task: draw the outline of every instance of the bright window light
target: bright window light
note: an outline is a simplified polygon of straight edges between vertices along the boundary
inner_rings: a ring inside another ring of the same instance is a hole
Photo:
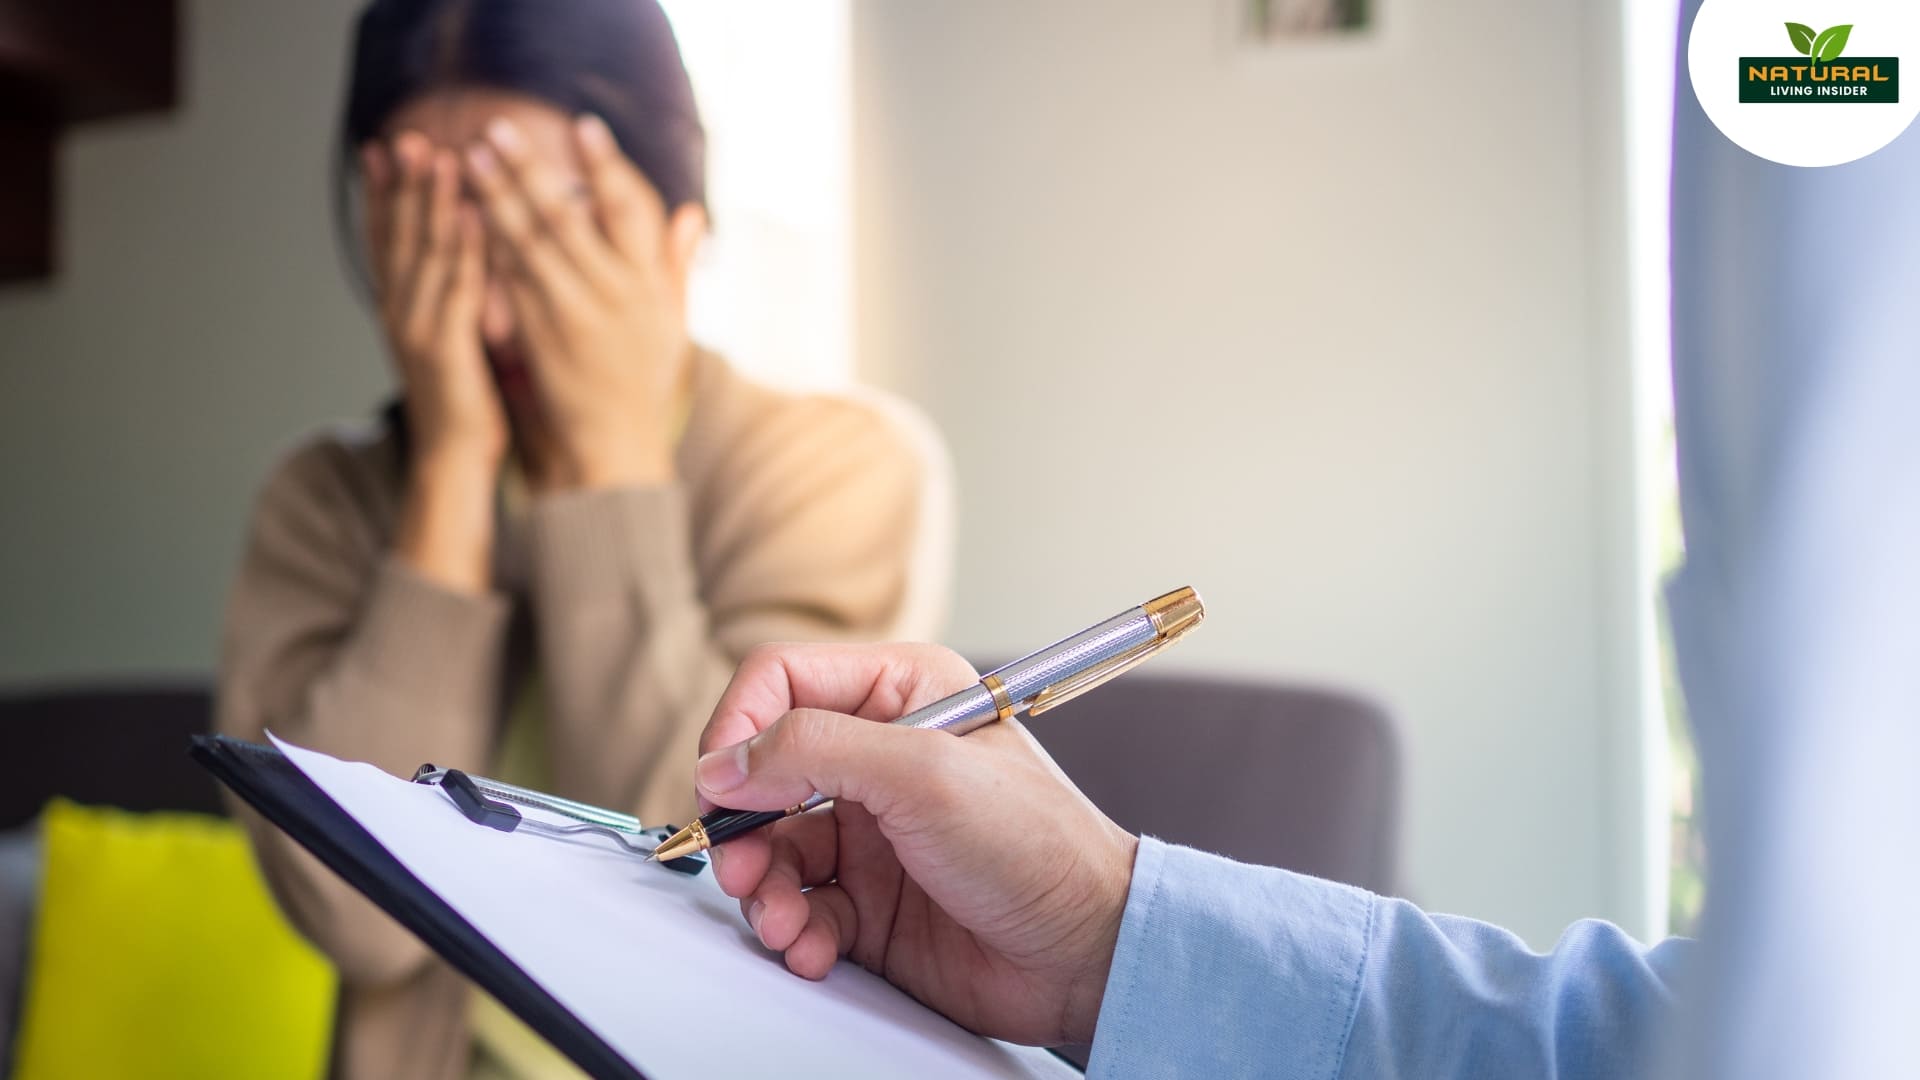
[[[1679,564],[1680,548],[1670,360],[1670,195],[1678,0],[1629,0],[1624,6],[1624,50],[1626,101],[1631,328],[1635,368],[1636,488],[1641,506],[1638,564],[1647,573],[1639,599],[1639,614],[1649,655],[1642,657],[1643,774],[1649,782],[1644,793],[1646,912],[1652,934],[1688,931],[1698,903],[1700,861],[1690,795],[1694,773],[1691,745],[1671,663],[1671,637],[1658,629],[1662,609],[1658,599],[1666,577]]]
[[[693,82],[709,138],[708,187],[715,228],[695,269],[689,308],[692,333],[756,377],[792,386],[831,387],[852,379],[850,167],[851,100],[848,0],[664,0]]]

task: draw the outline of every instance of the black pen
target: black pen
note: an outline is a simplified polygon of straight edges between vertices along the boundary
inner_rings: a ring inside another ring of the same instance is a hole
[[[1204,606],[1193,588],[1181,588],[1128,610],[1093,627],[986,674],[976,684],[897,719],[892,723],[964,735],[993,722],[1009,719],[1024,711],[1036,716],[1127,671],[1198,626],[1204,616]],[[831,802],[830,797],[817,793],[804,802],[780,811],[749,811],[715,808],[659,845],[649,859],[667,860],[685,857],[761,827]]]

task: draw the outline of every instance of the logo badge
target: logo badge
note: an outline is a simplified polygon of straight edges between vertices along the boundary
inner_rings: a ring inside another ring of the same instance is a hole
[[[1742,104],[1795,103],[1837,104],[1842,103],[1899,104],[1899,59],[1895,57],[1842,58],[1853,27],[1847,23],[1818,33],[1804,23],[1787,22],[1788,36],[1801,55],[1794,57],[1741,57],[1739,62],[1740,100]]]
[[[1920,108],[1900,87],[1901,59],[1920,47],[1920,15],[1909,0],[1706,0],[1696,17],[1687,53],[1694,90],[1709,118],[1735,143],[1761,157],[1784,164],[1808,167],[1838,165],[1864,157],[1886,146],[1909,127]]]

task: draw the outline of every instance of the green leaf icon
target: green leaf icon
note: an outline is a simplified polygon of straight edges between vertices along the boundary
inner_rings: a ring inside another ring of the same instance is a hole
[[[1802,54],[1812,56],[1816,33],[1811,27],[1804,24],[1788,22],[1786,26],[1794,47]]]
[[[1831,62],[1841,56],[1847,44],[1853,24],[1847,24],[1828,29],[1815,39],[1810,55],[1821,62]]]

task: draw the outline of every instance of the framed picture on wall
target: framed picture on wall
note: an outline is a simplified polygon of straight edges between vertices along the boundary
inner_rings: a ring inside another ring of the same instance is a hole
[[[1241,44],[1250,46],[1303,44],[1368,35],[1375,30],[1378,0],[1230,0],[1236,8],[1237,35]]]

